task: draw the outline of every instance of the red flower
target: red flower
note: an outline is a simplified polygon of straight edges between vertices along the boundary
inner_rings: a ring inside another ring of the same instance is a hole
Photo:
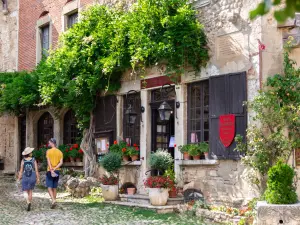
[[[71,147],[70,150],[71,151],[74,149]]]
[[[178,145],[174,144],[174,148],[176,148],[176,146]]]
[[[126,152],[126,148],[122,148],[122,152],[125,153]]]
[[[78,152],[78,153],[83,154],[83,150],[81,148]]]
[[[78,148],[79,147],[78,144],[74,144],[73,147],[74,148]]]
[[[106,144],[107,147],[109,147],[109,144]]]
[[[137,144],[133,144],[134,147],[138,147],[138,145]]]
[[[115,146],[117,143],[116,139],[114,142]]]
[[[135,150],[139,151],[139,148],[137,147],[135,147]]]
[[[128,147],[130,147],[130,144],[127,144]]]

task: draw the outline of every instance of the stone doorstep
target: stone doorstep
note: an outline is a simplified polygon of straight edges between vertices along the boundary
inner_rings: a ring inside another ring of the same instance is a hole
[[[178,207],[177,205],[173,205],[159,206],[155,206],[148,204],[135,203],[131,202],[117,201],[104,201],[104,203],[109,204],[120,205],[122,206],[135,207],[147,209],[154,210],[158,213],[160,214],[171,213],[177,211]]]
[[[144,204],[148,204],[150,203],[149,196],[147,195],[143,195],[139,194],[131,195],[121,194],[119,195],[122,202],[128,202]],[[177,198],[168,198],[167,206],[168,205],[175,205],[182,204],[184,202],[184,198],[183,197],[179,197]]]

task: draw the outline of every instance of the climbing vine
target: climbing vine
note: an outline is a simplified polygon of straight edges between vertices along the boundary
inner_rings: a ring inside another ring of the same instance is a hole
[[[42,100],[41,105],[53,105],[59,107],[67,107],[73,109],[82,126],[87,128],[91,112],[95,106],[96,97],[102,92],[114,92],[120,87],[120,79],[123,72],[128,69],[132,70],[132,76],[144,75],[145,68],[163,62],[167,67],[166,74],[172,76],[182,74],[185,66],[191,66],[197,71],[208,62],[208,53],[206,39],[202,25],[198,22],[195,11],[188,5],[186,0],[165,0],[161,1],[147,0],[139,0],[127,11],[120,9],[97,5],[91,7],[82,14],[81,20],[65,33],[61,35],[58,48],[52,51],[43,65],[44,69],[40,72],[40,93]]]
[[[255,184],[260,184],[259,175],[265,176],[271,167],[281,160],[287,161],[292,154],[293,150],[300,147],[300,68],[296,68],[296,63],[289,58],[289,47],[287,47],[284,54],[284,75],[277,74],[273,77],[269,77],[264,88],[256,97],[253,101],[248,103],[248,107],[255,113],[253,125],[248,128],[247,133],[247,143],[243,143],[243,137],[238,135],[236,138],[237,146],[237,150],[246,152],[246,156],[242,159],[244,163],[252,168],[254,172],[250,177]],[[262,186],[266,180],[262,180]]]

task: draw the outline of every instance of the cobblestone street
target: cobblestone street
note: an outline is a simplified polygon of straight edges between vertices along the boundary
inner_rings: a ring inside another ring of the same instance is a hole
[[[28,212],[24,210],[26,205],[21,192],[17,188],[13,180],[1,178],[0,187],[0,225],[21,224],[51,224],[69,225],[73,224],[79,225],[90,224],[136,224],[140,225],[147,224],[180,224],[184,225],[205,224],[196,217],[190,217],[186,215],[180,215],[171,214],[159,215],[151,211],[135,209],[131,208],[107,205],[99,203],[86,203],[74,202],[72,198],[68,198],[66,193],[58,193],[59,203],[57,208],[53,210],[50,209],[50,203],[46,190],[39,189],[35,189],[32,206],[32,211]]]

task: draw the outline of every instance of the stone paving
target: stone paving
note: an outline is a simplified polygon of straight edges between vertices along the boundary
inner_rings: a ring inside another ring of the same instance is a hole
[[[57,208],[53,210],[50,209],[50,203],[48,195],[45,190],[40,189],[36,189],[34,193],[34,199],[32,205],[32,211],[28,212],[25,209],[26,205],[21,191],[16,186],[13,180],[9,180],[0,178],[0,225],[14,225],[20,224],[25,225],[30,224],[63,225],[92,225],[101,224],[128,225],[150,225],[177,224],[187,225],[202,224],[208,224],[203,222],[196,217],[184,215],[167,214],[163,215],[159,215],[150,211],[104,204],[100,203],[85,203],[72,199],[65,193],[58,193],[59,202]]]

